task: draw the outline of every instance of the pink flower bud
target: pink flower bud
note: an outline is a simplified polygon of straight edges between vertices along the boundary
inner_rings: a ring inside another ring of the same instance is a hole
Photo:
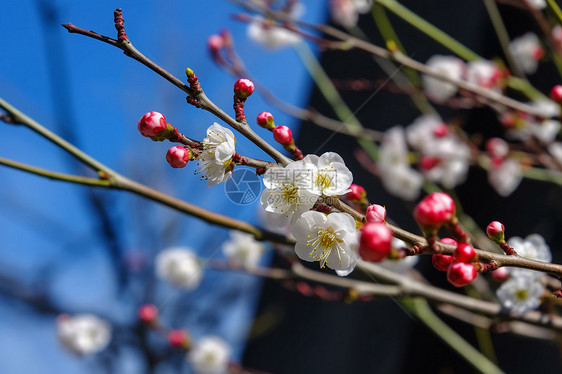
[[[425,157],[422,157],[419,163],[420,168],[422,171],[426,171],[430,170],[442,162],[439,158],[433,157],[423,156]]]
[[[351,184],[350,189],[352,190],[343,196],[345,197],[345,198],[353,202],[359,203],[366,196],[366,192],[365,190],[362,186],[355,184]]]
[[[533,50],[532,55],[532,56],[535,60],[539,60],[543,58],[544,54],[544,50],[539,46],[538,46]]]
[[[445,244],[449,245],[458,246],[458,245],[457,241],[451,238],[443,238],[439,240],[439,242]]]
[[[489,238],[493,241],[497,243],[503,243],[505,240],[504,234],[505,232],[505,228],[503,224],[498,221],[493,221],[487,226],[486,231],[487,234]]]
[[[447,278],[450,283],[456,287],[461,287],[466,285],[472,282],[476,278],[477,274],[476,268],[470,263],[457,262],[450,265],[447,271]]]
[[[274,128],[275,127],[274,123],[274,119],[271,113],[267,112],[264,111],[259,114],[258,115],[256,120],[258,125],[263,128],[270,129],[270,130]]]
[[[187,163],[190,159],[191,154],[190,151],[183,146],[174,146],[168,150],[166,155],[166,159],[170,165],[174,168],[181,168],[185,167]]]
[[[392,232],[386,225],[379,223],[374,223],[368,222],[363,226],[360,240],[359,253],[364,260],[374,262],[379,262],[385,259],[390,254],[392,247],[391,243],[392,239]]]
[[[155,305],[151,304],[145,304],[140,307],[139,308],[137,312],[139,320],[143,323],[150,325],[154,325],[157,321],[158,317],[158,309]]]
[[[242,100],[244,100],[252,94],[254,90],[254,86],[253,82],[248,79],[240,79],[235,82],[234,88],[234,92],[237,97]]]
[[[432,132],[435,137],[440,138],[444,137],[449,134],[449,129],[447,125],[443,123],[440,124],[434,128]]]
[[[383,223],[385,221],[386,215],[386,211],[385,207],[382,206],[377,204],[373,204],[369,206],[368,205],[366,212],[366,218],[367,222],[379,223]]]
[[[273,132],[273,136],[276,141],[283,145],[289,145],[293,141],[292,132],[287,126],[277,126],[272,130]]]
[[[223,47],[223,38],[216,34],[212,34],[207,40],[207,44],[209,48],[209,49],[212,53],[216,53],[219,49]]]
[[[499,281],[501,282],[506,280],[509,276],[509,270],[508,272],[507,268],[501,267],[491,272],[492,278],[497,281]]]
[[[453,256],[441,254],[434,254],[432,257],[432,263],[435,268],[440,271],[447,271],[449,267],[454,261]]]
[[[559,104],[562,104],[562,85],[555,85],[550,92],[550,98],[555,102]]]
[[[445,223],[450,221],[454,218],[455,210],[455,205],[453,199],[448,194],[440,192],[434,192],[427,196],[418,203],[414,210],[414,217],[420,226],[425,227],[439,227]]]
[[[176,348],[189,348],[190,344],[190,340],[189,336],[186,331],[182,330],[173,330],[169,332],[168,337],[168,341],[171,347]]]
[[[500,138],[490,138],[486,143],[486,149],[489,154],[492,158],[503,158],[508,155],[509,151],[509,146],[507,142]]]
[[[469,263],[476,260],[477,259],[477,255],[473,247],[466,243],[462,243],[458,245],[453,254],[453,257],[456,262],[460,262]]]
[[[138,129],[141,134],[146,137],[153,137],[158,135],[167,129],[167,123],[166,119],[164,115],[158,112],[153,111],[147,113],[139,120],[138,125]]]

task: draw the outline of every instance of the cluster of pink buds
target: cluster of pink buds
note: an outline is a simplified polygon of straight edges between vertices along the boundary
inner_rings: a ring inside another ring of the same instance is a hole
[[[466,243],[462,243],[458,244],[454,239],[448,238],[444,238],[439,241],[444,244],[457,246],[453,254],[454,255],[436,254],[432,256],[432,263],[437,270],[442,271],[447,271],[447,278],[450,283],[457,287],[462,287],[472,282],[477,277],[477,270],[473,263],[477,261],[478,257],[473,247]]]
[[[139,307],[137,311],[137,315],[140,322],[149,327],[158,331],[164,331],[160,325],[159,327],[159,321],[158,317],[159,313],[158,308],[152,304],[144,304]],[[188,350],[191,346],[191,340],[188,333],[184,330],[172,330],[167,333],[167,339],[169,344],[172,348]]]
[[[388,257],[392,250],[392,237],[393,239],[392,231],[383,223],[368,222],[362,227],[359,248],[359,254],[364,260],[372,262],[378,262],[382,261]]]
[[[293,137],[292,132],[290,128],[282,125],[278,126],[275,125],[273,116],[270,112],[263,112],[259,113],[256,119],[256,123],[261,127],[272,131],[273,136],[274,140],[279,143],[298,160],[303,158],[301,150],[296,146]]]

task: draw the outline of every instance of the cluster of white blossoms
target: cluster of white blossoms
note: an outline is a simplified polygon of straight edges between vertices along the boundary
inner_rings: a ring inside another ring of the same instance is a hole
[[[224,242],[222,246],[223,252],[226,258],[233,263],[238,266],[249,268],[256,267],[264,251],[264,245],[261,243],[255,240],[253,235],[238,231],[231,230],[230,233],[230,240]]]
[[[207,180],[209,186],[224,182],[231,178],[233,169],[232,158],[235,152],[235,146],[236,140],[234,135],[231,130],[224,127],[214,122],[207,130],[207,135],[202,142],[203,144],[203,149],[201,153],[198,157],[200,167],[199,172],[204,175],[203,178]]]
[[[194,347],[188,352],[187,359],[195,373],[200,374],[226,374],[227,372],[230,353],[230,347],[225,341],[218,337],[214,336],[206,336],[197,341]]]
[[[503,307],[514,313],[521,314],[534,309],[540,305],[542,296],[545,290],[545,285],[538,280],[544,273],[532,270],[517,268],[507,268],[509,275],[509,279],[499,287],[496,293]],[[550,262],[552,258],[549,247],[541,236],[537,234],[532,234],[523,239],[517,236],[509,239],[508,244],[515,249],[520,256],[534,260],[544,262]]]
[[[469,147],[455,134],[449,130],[446,124],[437,115],[424,115],[419,117],[404,130],[401,126],[396,126],[386,131],[380,149],[378,167],[384,186],[389,192],[406,200],[414,200],[419,194],[424,179],[439,183],[447,188],[452,188],[464,182],[469,168],[469,163],[471,155]],[[411,167],[408,154],[409,150],[408,145],[419,155],[419,171]]]
[[[481,87],[497,91],[501,91],[501,79],[503,75],[501,70],[492,62],[487,60],[480,60],[472,61],[467,64],[462,60],[453,56],[434,55],[426,63],[427,67],[436,72],[457,80],[463,80]],[[425,93],[429,98],[438,103],[444,103],[453,98],[458,93],[458,87],[453,84],[429,75],[423,75],[422,80],[423,88]],[[468,98],[464,98],[467,104],[471,104],[472,100]]]
[[[327,266],[335,270],[341,276],[349,274],[354,268],[357,262],[357,250],[359,235],[354,219],[347,213],[331,213],[327,215],[317,211],[310,211],[314,206],[320,197],[343,195],[350,191],[353,177],[343,160],[337,153],[327,152],[320,156],[308,155],[301,160],[292,162],[284,167],[272,167],[267,170],[263,180],[265,187],[260,200],[262,206],[266,213],[266,218],[270,224],[281,227],[290,224],[290,233],[294,235],[297,242],[295,249],[297,256],[306,261],[319,261],[321,267]]]
[[[167,281],[175,286],[189,290],[197,288],[199,285],[203,276],[203,270],[199,260],[195,253],[190,249],[186,247],[172,247],[162,251],[156,256],[155,265],[157,277]]]
[[[359,14],[364,14],[370,11],[373,1],[371,0],[330,0],[330,11],[332,19],[338,24],[348,28],[356,26],[359,18]]]
[[[112,330],[111,325],[107,322],[94,315],[88,314],[79,314],[71,316],[64,314],[57,317],[56,324],[57,335],[61,344],[72,353],[79,355],[86,355],[96,353],[106,348],[111,339]]]

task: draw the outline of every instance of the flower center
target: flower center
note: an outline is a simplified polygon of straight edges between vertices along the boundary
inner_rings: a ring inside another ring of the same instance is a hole
[[[520,289],[515,292],[515,298],[520,301],[524,301],[527,300],[528,296],[528,290],[524,289]]]
[[[317,227],[318,230],[317,235],[314,239],[309,239],[306,246],[312,246],[312,250],[309,254],[313,260],[317,261],[321,261],[321,268],[325,267],[326,262],[329,255],[334,246],[336,246],[344,241],[338,237],[331,226],[326,229]],[[340,260],[340,264],[342,262],[339,251],[338,252],[338,256]],[[311,238],[311,234],[307,237]]]
[[[319,173],[317,177],[316,178],[315,183],[322,191],[330,187],[332,187],[332,179],[328,173]]]
[[[292,185],[286,185],[281,193],[281,198],[286,202],[290,204],[298,204],[299,200],[298,197],[299,197],[298,193],[299,189],[294,185],[290,184]]]

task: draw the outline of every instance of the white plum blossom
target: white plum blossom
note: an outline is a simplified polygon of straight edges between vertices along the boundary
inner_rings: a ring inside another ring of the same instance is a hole
[[[357,250],[360,234],[356,227],[356,223],[352,216],[346,213],[332,213],[327,215],[316,211],[310,211],[302,214],[298,221],[291,228],[291,232],[294,236],[296,240],[295,251],[298,257],[303,260],[308,262],[319,261],[322,268],[326,266],[335,270],[341,276],[347,275],[355,268],[358,258]]]
[[[538,261],[545,262],[552,262],[552,257],[549,246],[545,242],[543,237],[537,234],[531,234],[524,239],[517,237],[513,237],[508,240],[508,244],[516,251],[519,256]],[[543,273],[531,270],[518,268],[509,268],[511,277],[515,277],[526,276],[534,279],[540,277]]]
[[[395,126],[385,132],[379,151],[379,160],[377,164],[384,187],[392,194],[410,201],[416,199],[423,183],[423,178],[421,174],[409,166],[408,161],[408,152],[403,128],[399,126]]]
[[[465,181],[469,167],[470,153],[469,147],[460,139],[454,134],[449,131],[441,119],[435,115],[424,115],[417,118],[411,125],[406,128],[406,132],[408,141],[413,148],[419,151],[424,158],[433,160],[431,167],[425,167],[422,164],[422,171],[427,179],[441,184],[447,188],[453,188],[457,185]]]
[[[431,99],[438,103],[443,103],[452,98],[456,94],[458,90],[457,86],[453,84],[429,75],[423,75],[422,78],[423,88],[426,95]],[[464,62],[461,59],[451,56],[434,55],[426,63],[429,68],[435,71],[446,75],[451,78],[460,79],[463,77],[466,67]]]
[[[73,316],[63,314],[58,317],[56,321],[57,333],[58,338],[62,345],[71,352],[78,355],[86,355],[98,352],[106,348],[111,339],[112,330],[111,325],[107,322],[94,315],[88,314],[77,314]]]
[[[513,39],[509,46],[509,49],[517,65],[527,74],[532,74],[536,72],[539,60],[542,56],[543,51],[538,38],[536,34],[529,32],[520,37]]]
[[[315,175],[317,175],[317,169],[315,165],[304,160],[300,160],[289,163],[286,167],[272,167],[268,169],[264,175],[263,182],[266,188],[262,193],[260,200],[261,205],[265,210],[267,214],[266,218],[272,224],[282,227],[286,226],[290,222],[295,222],[303,212],[307,211],[313,207],[319,196],[317,193],[311,192]]]
[[[407,256],[401,259],[385,259],[378,264],[383,267],[396,273],[403,274],[408,272],[417,264],[419,260],[419,256]],[[407,244],[403,241],[397,238],[393,237],[392,240],[392,247],[397,249],[407,247]]]
[[[506,134],[508,138],[522,141],[526,141],[532,138],[535,138],[545,145],[549,144],[555,140],[562,126],[559,121],[551,119],[544,120],[540,120],[532,116],[528,116],[525,120],[521,122],[518,126],[509,130]],[[551,100],[545,99],[541,99],[527,104],[537,109],[541,110],[542,114],[545,118],[558,117],[560,114],[560,106]]]
[[[216,336],[205,336],[199,340],[187,355],[187,359],[196,374],[223,374],[227,373],[229,358],[231,350],[228,344],[222,339]]]
[[[545,8],[546,6],[547,5],[545,0],[525,0],[528,5],[535,9],[536,9],[540,10]]]
[[[522,172],[520,163],[513,159],[507,159],[500,164],[502,165],[496,166],[492,165],[488,171],[488,180],[490,184],[496,191],[500,195],[504,197],[509,196],[519,185],[522,180]]]
[[[277,25],[275,21],[270,19],[266,19],[260,16],[255,16],[248,26],[247,31],[247,36],[252,40],[270,49],[277,49],[293,45],[298,43],[302,40],[300,35],[282,26]],[[301,17],[304,12],[305,8],[302,3],[298,2],[293,5],[288,15],[292,19],[297,19]]]
[[[207,130],[207,135],[203,141],[203,149],[198,157],[200,168],[198,172],[204,174],[203,179],[207,179],[209,186],[224,182],[230,178],[232,174],[232,158],[235,152],[235,146],[236,140],[232,131],[214,122]]]
[[[155,262],[156,274],[159,278],[167,281],[173,285],[190,290],[198,287],[203,276],[203,271],[200,263],[195,253],[186,247],[171,247],[160,252],[156,257]]]
[[[503,307],[509,310],[513,313],[520,315],[537,308],[540,304],[540,299],[544,292],[545,288],[537,279],[527,276],[512,277],[509,280],[502,284],[500,288],[495,292]]]
[[[368,13],[372,6],[372,0],[330,0],[330,11],[332,19],[338,24],[348,28],[356,26],[359,18],[359,14]]]
[[[253,235],[235,230],[230,231],[230,240],[224,242],[222,246],[223,252],[227,259],[240,266],[251,268],[252,267],[256,267],[264,251],[264,245],[256,240],[255,240]]]
[[[548,147],[548,151],[555,161],[562,165],[562,143],[560,142],[552,142]]]
[[[466,76],[467,81],[481,87],[491,89],[499,92],[501,90],[498,84],[502,75],[502,73],[495,63],[491,61],[482,59],[469,62],[467,65]]]
[[[315,173],[313,176],[313,182],[312,186],[309,190],[311,193],[325,196],[342,195],[350,191],[349,187],[351,186],[353,179],[352,174],[346,166],[344,161],[337,153],[331,152],[326,152],[320,156],[312,155],[305,156],[303,160],[305,164],[310,164],[315,166]]]

